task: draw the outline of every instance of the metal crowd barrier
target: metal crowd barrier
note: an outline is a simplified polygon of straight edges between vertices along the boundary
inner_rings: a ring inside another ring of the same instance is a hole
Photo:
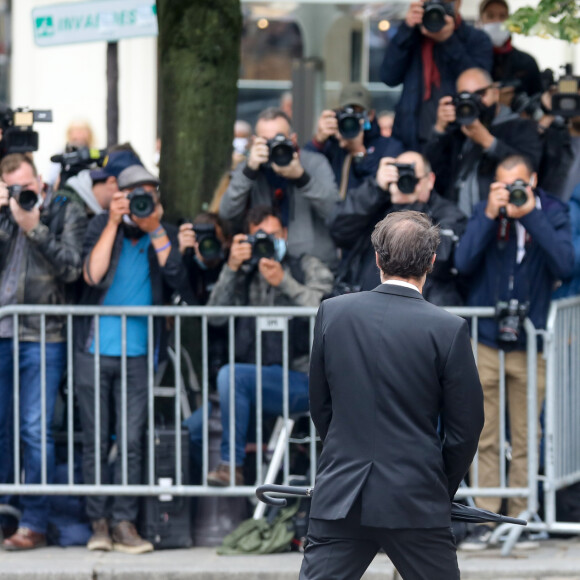
[[[311,345],[316,308],[183,307],[11,306],[0,309],[0,317],[11,315],[16,329],[21,315],[39,315],[41,334],[41,405],[46,401],[46,378],[45,333],[47,316],[61,316],[66,319],[67,339],[67,437],[68,483],[51,485],[47,481],[46,446],[47,417],[42,414],[42,478],[39,484],[21,484],[18,402],[19,386],[18,372],[14,372],[14,482],[0,484],[0,494],[155,495],[165,494],[188,496],[254,496],[254,485],[234,486],[234,461],[230,466],[230,486],[221,488],[207,486],[209,454],[208,413],[203,413],[202,481],[200,485],[184,485],[182,478],[181,426],[182,380],[182,324],[193,317],[201,321],[201,405],[207,410],[209,393],[208,344],[208,326],[213,318],[225,319],[229,330],[230,398],[230,450],[233,458],[235,445],[235,350],[234,331],[236,318],[256,318],[256,363],[257,367],[256,424],[256,478],[258,483],[271,482],[278,472],[270,468],[265,476],[263,444],[261,350],[263,332],[281,332],[283,348],[283,422],[282,435],[274,453],[273,464],[283,466],[283,484],[289,484],[290,433],[293,419],[289,409],[289,353],[288,322],[292,317],[308,318]],[[580,479],[580,434],[577,419],[580,414],[579,376],[580,354],[580,299],[569,299],[553,303],[547,331],[538,331],[526,320],[528,382],[527,399],[528,431],[528,486],[520,488],[509,488],[504,452],[507,448],[505,358],[502,350],[497,354],[500,373],[500,454],[498,468],[501,484],[498,488],[479,487],[479,461],[476,455],[471,473],[471,485],[460,488],[457,498],[490,497],[522,497],[527,499],[527,509],[521,516],[531,521],[531,530],[580,531],[580,524],[561,524],[555,521],[555,491]],[[147,318],[148,350],[148,406],[146,451],[148,470],[144,484],[128,484],[126,436],[120,451],[122,466],[122,485],[104,484],[100,473],[99,416],[99,319],[103,316],[121,316],[122,429],[127,427],[127,318],[136,316]],[[92,316],[95,323],[95,455],[96,481],[79,484],[74,482],[74,406],[73,317]],[[154,366],[153,322],[156,317],[174,318],[175,368],[174,420],[175,436],[175,480],[168,486],[155,481],[154,450]],[[537,401],[536,342],[539,335],[545,337],[547,362],[546,407],[546,476],[538,476],[538,415],[542,401]],[[472,343],[477,360],[478,320],[495,316],[495,308],[447,308],[450,312],[471,320]],[[316,472],[316,432],[310,420],[308,443],[311,486]],[[538,519],[538,481],[543,482],[546,493],[546,521]],[[504,553],[508,553],[520,533],[517,528],[504,544]],[[18,341],[13,340],[15,370],[18,360]]]

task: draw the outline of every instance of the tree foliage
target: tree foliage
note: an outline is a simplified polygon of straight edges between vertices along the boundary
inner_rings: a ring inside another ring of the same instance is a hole
[[[161,149],[160,172],[164,208],[169,217],[194,217],[200,210],[204,202],[210,201],[214,190],[224,172],[228,170],[231,162],[231,149],[236,108],[242,22],[240,0],[156,0],[159,29],[158,44],[159,66]]]
[[[510,18],[507,23],[508,28],[511,32],[528,36],[538,36],[544,38],[553,38],[575,43],[580,41],[580,3],[576,0],[541,0],[536,7],[523,7],[517,10]]]

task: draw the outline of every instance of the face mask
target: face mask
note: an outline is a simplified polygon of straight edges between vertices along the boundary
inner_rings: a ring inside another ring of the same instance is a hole
[[[487,23],[482,25],[482,30],[488,35],[491,40],[494,47],[500,47],[504,45],[510,37],[510,33],[503,25],[503,23],[497,22]]]
[[[486,107],[482,102],[481,105],[481,112],[479,116],[479,119],[484,126],[489,126],[493,120],[495,116],[496,110],[497,105],[495,103]]]
[[[249,142],[247,138],[246,138],[237,137],[233,139],[233,147],[234,151],[240,154],[245,155],[247,151]]]
[[[285,256],[287,251],[287,247],[286,240],[282,238],[275,238],[274,244],[276,260],[281,263]]]

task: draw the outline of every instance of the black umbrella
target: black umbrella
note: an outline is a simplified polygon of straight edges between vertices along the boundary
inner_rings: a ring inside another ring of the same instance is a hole
[[[498,514],[487,510],[452,502],[451,507],[451,518],[454,520],[476,523],[492,522],[497,523],[508,523],[525,526],[527,525],[527,521]],[[285,498],[275,498],[266,494],[273,493],[284,495],[312,497],[315,488],[287,486],[272,484],[265,484],[256,488],[256,495],[259,500],[269,505],[278,506],[283,506],[287,503]]]

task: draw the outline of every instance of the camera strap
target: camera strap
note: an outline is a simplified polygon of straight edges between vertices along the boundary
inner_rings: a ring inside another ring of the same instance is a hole
[[[348,188],[349,179],[351,166],[353,157],[351,153],[347,153],[343,162],[341,174],[341,179],[339,191],[339,196],[341,200],[345,199]]]

